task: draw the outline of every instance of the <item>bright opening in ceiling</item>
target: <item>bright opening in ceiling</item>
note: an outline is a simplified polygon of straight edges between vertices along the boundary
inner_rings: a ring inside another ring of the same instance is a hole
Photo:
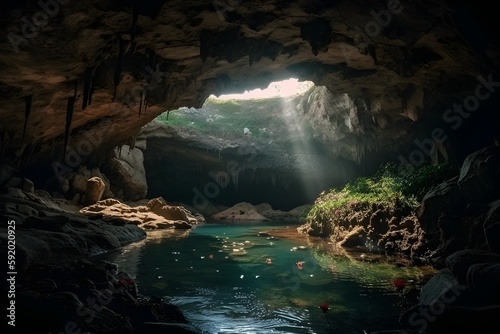
[[[268,87],[264,89],[256,89],[239,94],[223,94],[216,98],[213,94],[209,97],[224,100],[239,100],[262,99],[277,97],[287,97],[295,95],[304,93],[312,87],[314,86],[314,83],[310,81],[299,82],[299,80],[295,78],[291,78],[286,80],[275,82],[270,83]]]

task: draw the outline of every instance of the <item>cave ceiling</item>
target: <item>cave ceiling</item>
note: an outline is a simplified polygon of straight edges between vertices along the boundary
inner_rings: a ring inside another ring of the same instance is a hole
[[[245,1],[145,0],[141,1],[95,0],[43,0],[39,1],[7,1],[1,10],[0,67],[0,142],[4,159],[10,157],[25,164],[45,158],[62,160],[69,150],[78,151],[81,157],[104,151],[133,140],[142,127],[162,112],[184,106],[200,107],[209,95],[236,92],[266,86],[271,82],[293,77],[323,86],[336,96],[349,96],[360,129],[378,127],[383,131],[365,131],[364,141],[382,140],[385,133],[392,144],[411,141],[413,125],[432,114],[440,118],[446,106],[473,93],[479,76],[495,78],[498,67],[494,36],[489,40],[484,32],[479,38],[465,34],[468,27],[458,15],[456,6],[442,1]],[[468,17],[477,19],[478,12],[466,11]],[[369,133],[377,133],[377,139]]]

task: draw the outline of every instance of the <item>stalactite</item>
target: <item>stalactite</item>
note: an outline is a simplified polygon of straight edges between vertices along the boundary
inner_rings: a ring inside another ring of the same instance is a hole
[[[135,148],[137,137],[137,135],[133,136],[129,139],[129,152],[130,154],[130,150],[134,150]]]
[[[91,86],[93,70],[91,67],[87,67],[85,71],[84,78],[83,94],[82,109],[83,111],[88,106],[86,105],[90,105],[91,99]]]
[[[67,109],[66,117],[66,121],[64,137],[63,159],[64,162],[66,158],[67,144],[68,146],[68,144],[73,113],[74,109],[75,97],[73,96],[68,98]]]
[[[33,95],[29,95],[24,98],[25,100],[25,120],[23,130],[22,138],[21,143],[21,147],[24,142],[29,116],[31,112],[31,108]]]
[[[142,108],[144,99],[145,91],[144,89],[141,93],[139,108],[139,117],[141,116]]]
[[[170,110],[167,111],[167,117],[166,119],[168,122]]]
[[[147,96],[147,90],[148,89],[144,90],[144,111],[146,114],[148,105]]]
[[[120,38],[119,43],[119,54],[118,56],[116,68],[114,76],[114,91],[112,99],[113,103],[116,97],[117,88],[119,84],[121,79],[121,75],[123,70],[126,41]]]

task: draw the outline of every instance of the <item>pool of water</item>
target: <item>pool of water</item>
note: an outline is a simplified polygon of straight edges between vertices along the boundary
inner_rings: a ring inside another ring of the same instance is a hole
[[[420,268],[403,266],[360,253],[353,255],[335,251],[332,245],[294,236],[297,226],[269,222],[225,223],[220,222],[200,225],[189,231],[159,231],[150,233],[147,239],[128,246],[118,253],[111,254],[108,259],[119,264],[120,269],[127,272],[136,279],[141,293],[162,297],[180,308],[190,323],[196,326],[205,334],[232,333],[260,334],[277,333],[319,333],[353,334],[385,329],[399,329],[398,318],[402,310],[414,302],[404,292],[413,287],[418,287],[427,279],[429,272]],[[398,290],[392,283],[398,277],[408,283],[404,291]],[[327,304],[330,308],[325,315],[320,308],[320,304]],[[271,236],[258,236],[261,231],[268,231]]]

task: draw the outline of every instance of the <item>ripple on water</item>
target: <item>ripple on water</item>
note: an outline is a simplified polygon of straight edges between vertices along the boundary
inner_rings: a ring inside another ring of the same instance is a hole
[[[305,310],[298,310],[290,307],[286,307],[275,310],[271,310],[260,303],[254,294],[238,291],[233,294],[215,289],[202,288],[192,293],[196,296],[180,296],[169,298],[170,302],[187,311],[183,311],[192,324],[201,329],[204,334],[229,333],[261,334],[276,333],[317,333],[312,329],[309,320],[309,312]]]
[[[286,239],[282,233],[272,241],[256,235],[258,231],[271,227],[262,225],[206,225],[195,228],[185,239],[174,239],[143,243],[124,252],[117,259],[121,268],[132,273],[143,293],[148,294],[170,296],[165,298],[180,308],[190,322],[202,330],[204,334],[234,333],[243,334],[293,334],[324,334],[329,333],[325,316],[318,307],[322,302],[331,305],[327,315],[333,325],[335,334],[360,334],[364,328],[377,329],[381,326],[396,325],[402,296],[392,287],[391,280],[398,277],[418,280],[418,273],[381,262],[376,264],[370,259],[355,257],[336,256],[311,244],[306,245],[293,239]],[[304,261],[303,269],[296,266],[297,261]]]

